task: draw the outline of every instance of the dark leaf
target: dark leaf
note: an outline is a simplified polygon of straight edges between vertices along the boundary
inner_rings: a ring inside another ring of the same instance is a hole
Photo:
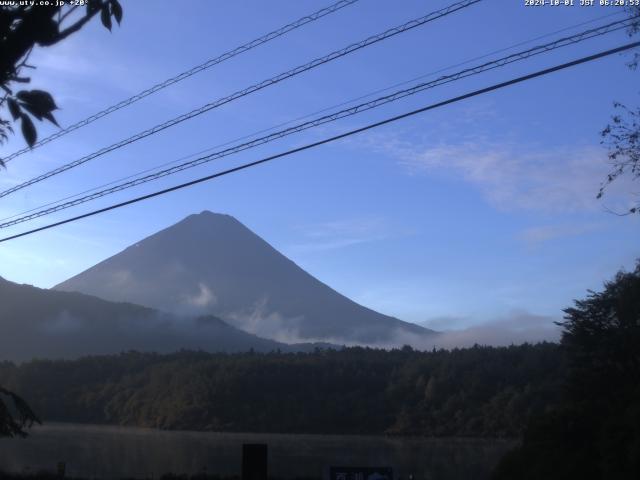
[[[26,110],[37,119],[41,121],[45,118],[51,122],[58,126],[51,112],[57,108],[52,96],[47,92],[40,90],[33,90],[29,91],[20,91],[17,95],[21,100],[20,106]]]
[[[51,113],[42,114],[44,115],[42,116],[52,123],[57,126],[60,127],[55,118]]]
[[[50,46],[57,42],[57,40],[59,33],[59,27],[57,21],[49,16],[45,15],[36,17],[34,28],[33,38],[38,45],[45,46]]]
[[[100,8],[101,4],[101,0],[88,0],[87,5],[87,15],[89,15],[96,11]]]
[[[26,103],[31,105],[42,114],[46,112],[50,112],[58,108],[52,96],[48,92],[40,90],[34,90],[26,91],[24,90],[17,93],[17,98]]]
[[[116,20],[118,24],[120,24],[122,19],[123,13],[122,7],[118,1],[119,0],[112,0],[110,1],[111,7],[111,12]]]
[[[21,114],[21,127],[23,135],[26,141],[30,147],[33,147],[37,139],[37,133],[34,125],[31,119],[25,114]]]
[[[20,117],[21,113],[19,104],[16,100],[8,96],[7,100],[8,108],[14,120],[16,120]]]
[[[111,31],[112,26],[109,8],[110,7],[106,4],[102,7],[101,12],[101,19],[102,23],[107,29]]]
[[[43,115],[41,111],[33,106],[33,105],[25,103],[21,103],[21,106],[39,120],[42,121],[43,117]]]

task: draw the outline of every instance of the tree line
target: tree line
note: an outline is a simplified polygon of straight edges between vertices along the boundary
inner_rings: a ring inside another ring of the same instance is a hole
[[[167,355],[133,352],[118,355],[87,357],[72,361],[36,360],[19,365],[8,362],[0,363],[0,383],[27,399],[44,422],[57,421],[138,426],[166,429],[296,433],[385,434],[439,436],[469,436],[512,437],[520,435],[531,417],[548,411],[558,400],[558,391],[566,372],[564,355],[557,344],[543,343],[499,348],[489,347],[422,352],[406,347],[389,351],[357,347],[340,350],[318,350],[312,353],[252,353],[230,354],[184,351]]]
[[[523,433],[522,445],[511,452],[502,460],[494,476],[495,480],[519,479],[523,480],[579,478],[583,480],[634,480],[640,478],[640,260],[632,272],[621,271],[599,292],[590,292],[587,298],[575,301],[574,306],[565,310],[561,347],[566,356],[566,377],[560,389],[560,402],[542,415],[533,415]]]

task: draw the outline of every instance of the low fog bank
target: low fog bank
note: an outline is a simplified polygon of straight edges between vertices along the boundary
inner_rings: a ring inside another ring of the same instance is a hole
[[[526,343],[559,342],[562,330],[555,324],[560,318],[533,314],[523,311],[515,311],[505,317],[471,326],[459,326],[463,319],[451,317],[444,317],[428,321],[420,325],[428,329],[426,334],[418,334],[401,329],[396,329],[385,342],[360,342],[339,336],[331,337],[310,337],[302,335],[296,328],[292,328],[290,323],[285,322],[279,313],[271,313],[266,316],[261,312],[255,312],[251,315],[241,314],[233,316],[232,323],[239,323],[240,327],[259,336],[288,344],[311,343],[319,345],[325,344],[331,347],[340,346],[352,347],[357,346],[388,349],[398,348],[407,345],[418,350],[465,348],[476,345],[491,346],[498,346],[520,345]],[[352,338],[366,336],[366,331],[351,331]],[[267,317],[270,321],[264,321]]]
[[[259,351],[269,351],[288,346],[250,335],[232,328],[213,317],[187,318],[178,318],[154,312],[143,317],[126,315],[110,318],[108,322],[103,322],[82,318],[64,310],[56,315],[29,322],[3,322],[3,334],[0,340],[0,359],[21,362],[36,358],[59,359],[72,359],[90,355],[117,354],[121,352],[134,350],[148,352],[171,353],[181,349],[228,352],[246,351],[252,349]]]
[[[516,311],[502,318],[479,324],[461,328],[446,329],[447,323],[453,324],[459,323],[459,319],[439,319],[425,322],[423,325],[429,328],[438,327],[442,329],[435,335],[426,338],[413,335],[408,335],[403,332],[396,332],[390,345],[405,344],[417,349],[426,350],[443,348],[447,349],[471,347],[476,344],[486,346],[500,346],[519,345],[524,343],[553,342],[559,342],[561,335],[561,328],[554,323],[561,319],[549,316],[537,315],[522,311]]]
[[[253,350],[260,352],[283,351],[312,351],[316,348],[338,348],[356,345],[390,349],[409,345],[418,350],[445,349],[470,347],[476,344],[496,346],[559,340],[561,331],[554,323],[555,318],[518,312],[494,321],[462,328],[445,328],[460,325],[462,319],[434,319],[425,325],[441,331],[437,332],[395,320],[398,327],[390,331],[386,322],[373,322],[366,324],[352,324],[343,329],[344,335],[329,336],[323,334],[322,324],[312,335],[300,328],[300,318],[287,316],[267,308],[257,308],[220,318],[213,316],[188,317],[169,314],[132,304],[111,302],[78,293],[39,289],[2,280],[0,284],[0,360],[25,361],[35,358],[70,359],[88,355],[114,354],[131,350],[146,352],[171,353],[182,349],[215,352],[239,352]],[[243,330],[226,323],[227,320],[247,330]],[[352,339],[376,339],[371,341],[356,341]]]
[[[127,303],[108,302],[99,298],[78,293],[47,290],[0,280],[0,360],[25,361],[36,358],[47,359],[71,359],[89,355],[115,354],[131,350],[150,352],[169,353],[182,349],[232,352],[253,350],[258,351],[287,350],[289,346],[236,329],[214,316],[182,317]]]

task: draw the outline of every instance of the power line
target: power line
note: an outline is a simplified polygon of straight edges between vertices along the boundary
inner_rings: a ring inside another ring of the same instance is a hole
[[[166,80],[155,85],[71,125],[37,142],[31,147],[26,147],[15,152],[2,160],[6,163],[21,155],[89,124],[114,112],[130,105],[150,95],[199,73],[232,58],[284,35],[305,25],[322,18],[356,2],[360,0],[340,0],[333,4],[308,15],[233,49]]]
[[[497,50],[424,74],[368,93],[315,111],[304,115],[227,141],[178,158],[137,172],[68,196],[1,218],[0,222],[4,222],[30,213],[80,196],[149,173],[160,168],[166,167],[213,150],[271,131],[334,109],[345,106],[364,99],[425,78],[431,77],[435,75],[491,56],[500,53],[570,30],[608,18],[625,14],[624,10],[595,17],[589,20],[568,26]],[[629,20],[636,17],[630,17]]]
[[[375,35],[302,65],[241,90],[160,124],[95,152],[17,185],[4,191],[0,192],[0,198],[78,166],[114,150],[121,148],[134,142],[207,112],[213,109],[307,71],[371,45],[405,32],[473,5],[484,0],[463,0],[446,7],[387,30],[379,34]]]
[[[496,54],[505,52],[524,45],[582,26],[593,23],[600,20],[614,16],[618,16],[627,13],[623,11],[619,11],[596,17],[592,19],[565,27],[530,39],[513,44],[507,47],[501,48],[485,54],[471,58],[461,62],[409,79],[369,93],[327,108],[320,110],[301,118],[295,119],[298,120],[335,108],[387,91],[400,86],[406,85],[415,81],[423,79],[454,68],[466,65],[472,62],[479,60],[484,59]],[[628,17],[625,20],[637,17]]]
[[[49,208],[33,209],[37,211],[0,224],[0,228],[6,228],[69,208],[130,188],[144,184],[239,152],[265,144],[292,134],[364,112],[435,87],[475,75],[566,46],[575,44],[596,37],[626,28],[633,19],[624,19],[591,29],[538,46],[439,78],[433,81],[419,84],[407,89],[397,91],[391,94],[305,122],[271,134],[216,152],[212,153],[164,170],[128,181],[116,185]]]
[[[519,77],[452,98],[395,116],[315,142],[232,168],[171,187],[115,204],[80,215],[0,239],[0,243],[49,229],[142,201],[185,188],[220,177],[256,166],[287,156],[326,144],[406,118],[431,110],[520,83],[539,77],[631,49],[640,46],[640,42],[634,42],[612,49],[608,50]]]

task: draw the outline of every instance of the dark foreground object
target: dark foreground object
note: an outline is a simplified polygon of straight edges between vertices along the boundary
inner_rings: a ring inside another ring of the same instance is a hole
[[[244,444],[242,450],[242,480],[267,480],[268,472],[268,449],[267,444]]]
[[[522,445],[504,457],[493,476],[495,480],[561,480],[569,479],[592,480],[636,480],[640,478],[640,261],[633,272],[619,272],[613,280],[606,283],[603,292],[591,292],[586,299],[575,302],[575,306],[566,310],[561,348],[566,352],[568,362],[567,379],[562,389],[563,394],[559,405],[537,417],[533,417],[524,433]]]
[[[168,473],[156,478],[156,480],[242,480],[242,476],[222,476],[213,474],[181,475]],[[32,474],[9,474],[0,472],[0,480],[61,480],[60,476],[52,472],[40,472]],[[287,480],[321,480],[321,477],[287,477]],[[84,477],[62,477],[66,480],[94,480],[94,478]],[[137,477],[125,477],[118,478],[118,480],[149,480]],[[266,480],[286,480],[280,477],[267,477]]]

